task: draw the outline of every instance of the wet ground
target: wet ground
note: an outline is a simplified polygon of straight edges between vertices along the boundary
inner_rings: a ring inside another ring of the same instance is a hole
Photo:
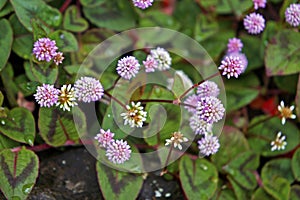
[[[76,148],[67,148],[60,151],[53,149],[38,153],[40,164],[39,176],[36,184],[28,198],[30,200],[70,200],[68,199],[77,200],[99,200],[104,199],[98,186],[95,165],[96,160],[82,147],[78,147]],[[168,181],[159,176],[155,175],[155,173],[150,173],[145,181],[142,189],[139,195],[138,199],[143,200],[147,199],[151,200],[156,199],[184,199],[184,198],[180,189],[177,181]],[[0,200],[4,199],[4,197],[0,195]]]

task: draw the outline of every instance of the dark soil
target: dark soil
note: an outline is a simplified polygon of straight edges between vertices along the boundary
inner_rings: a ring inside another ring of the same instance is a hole
[[[92,156],[82,147],[78,147],[76,148],[66,148],[60,151],[55,149],[45,151],[38,153],[40,161],[39,175],[36,184],[28,198],[30,200],[66,200],[70,199],[75,200],[99,200],[104,199],[99,188],[95,168],[96,159]],[[166,199],[184,199],[178,183],[177,181],[168,181],[155,173],[150,173],[144,182],[143,187],[137,199],[141,200]],[[0,195],[0,199],[5,199],[1,194]]]

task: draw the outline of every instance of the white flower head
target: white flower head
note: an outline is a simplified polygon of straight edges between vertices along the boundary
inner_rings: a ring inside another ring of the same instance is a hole
[[[285,142],[286,136],[283,135],[281,136],[282,133],[280,132],[278,132],[275,140],[271,142],[271,151],[280,150],[284,150],[286,145],[287,145],[287,144],[286,140]]]
[[[165,147],[166,146],[167,146],[171,144],[172,145],[173,143],[174,148],[179,148],[177,149],[182,150],[182,146],[181,143],[186,142],[188,142],[188,139],[185,137],[179,132],[175,132],[171,135],[173,136],[169,139],[166,139]]]
[[[141,102],[136,102],[138,103],[131,102],[131,104],[127,105],[126,106],[127,111],[123,113],[121,113],[121,115],[125,121],[124,120],[124,125],[125,125],[129,124],[132,128],[135,127],[141,127],[143,126],[143,122],[146,121],[147,113],[146,111],[145,113],[143,106],[141,106]]]
[[[291,119],[295,119],[296,117],[296,115],[292,113],[295,107],[296,106],[285,107],[285,105],[283,101],[282,100],[279,106],[278,104],[278,110],[280,113],[280,114],[282,125],[284,125],[286,121],[286,119],[290,118]]]
[[[58,106],[65,111],[65,110],[70,111],[71,107],[75,107],[73,106],[77,105],[75,95],[74,89],[71,84],[67,85],[63,85],[60,90],[60,92],[56,106]]]

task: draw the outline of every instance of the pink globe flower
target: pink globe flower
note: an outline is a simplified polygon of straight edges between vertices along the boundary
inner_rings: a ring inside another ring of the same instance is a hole
[[[243,71],[245,67],[244,67],[240,58],[238,57],[227,56],[221,61],[221,65],[219,66],[219,70],[221,70],[223,75],[227,76],[228,79],[232,77],[238,78],[238,77]]]
[[[206,97],[202,98],[201,99],[198,103],[196,109],[196,113],[199,119],[200,119],[208,123],[212,123],[217,122],[223,118],[225,111],[225,109],[222,103],[218,98],[211,96],[210,97]]]
[[[292,4],[286,9],[285,14],[286,22],[290,24],[291,26],[296,27],[300,25],[300,4]]]
[[[95,137],[96,141],[97,140],[99,144],[99,146],[106,148],[110,143],[114,141],[113,136],[114,138],[114,133],[111,132],[109,128],[106,132],[104,129],[100,129],[100,131]]]
[[[82,101],[88,103],[95,101],[97,101],[101,99],[104,93],[104,90],[101,84],[97,79],[90,77],[81,77],[81,79],[77,80],[74,85],[74,87],[75,97],[76,97],[78,101]]]
[[[39,61],[45,61],[50,62],[52,58],[56,55],[56,50],[58,49],[54,40],[50,40],[49,38],[40,38],[39,40],[34,43],[33,53]]]
[[[143,63],[143,64],[145,68],[145,72],[149,73],[150,72],[154,72],[155,70],[156,68],[157,70],[158,65],[157,61],[150,55],[148,55],[145,62],[144,60]]]
[[[151,6],[152,6],[152,4],[154,0],[133,0],[134,6],[139,7],[137,8],[145,9]]]
[[[243,23],[244,21],[244,26],[246,30],[247,30],[249,34],[258,34],[262,32],[264,30],[265,26],[265,20],[263,16],[261,14],[257,13],[251,13],[245,17]]]
[[[43,107],[50,107],[56,104],[58,100],[60,92],[60,90],[56,89],[53,85],[45,84],[41,85],[43,86],[38,86],[35,94],[34,95],[35,99],[40,106]]]
[[[220,91],[220,89],[219,89],[217,84],[215,82],[211,81],[207,80],[209,81],[206,81],[200,84],[197,88],[197,93],[199,97],[199,98],[211,96],[217,97],[219,95]]]
[[[106,152],[106,155],[109,161],[110,160],[112,163],[117,164],[121,164],[128,160],[130,160],[129,159],[131,155],[131,151],[130,147],[127,143],[126,141],[121,140],[117,140],[108,144]]]
[[[254,9],[257,10],[259,8],[265,8],[267,1],[268,0],[252,0],[254,5]]]
[[[245,54],[238,52],[233,52],[235,53],[230,53],[226,54],[226,56],[231,57],[238,57],[240,60],[242,64],[243,68],[241,73],[243,73],[246,69],[248,65],[248,60]]]
[[[232,38],[230,39],[229,40],[227,46],[227,51],[228,53],[239,52],[242,50],[243,46],[243,44],[241,40],[237,38]]]
[[[202,156],[202,155],[207,156],[217,153],[220,147],[219,141],[217,137],[210,134],[206,134],[202,139],[198,141],[199,155]]]
[[[131,56],[127,56],[118,61],[117,67],[116,69],[118,74],[123,78],[129,80],[133,77],[135,77],[139,70],[140,66],[139,62],[138,61],[135,57]]]

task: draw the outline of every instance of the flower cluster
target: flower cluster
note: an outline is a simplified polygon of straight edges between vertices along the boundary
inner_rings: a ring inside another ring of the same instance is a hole
[[[115,134],[110,131],[110,129],[109,128],[106,132],[104,129],[100,129],[100,132],[95,136],[95,140],[97,140],[99,144],[99,146],[105,148],[106,150],[106,155],[109,161],[110,160],[112,163],[117,164],[121,164],[130,159],[131,153],[131,148],[127,143],[126,141],[122,140],[114,140],[113,138]]]
[[[225,57],[221,62],[221,64],[218,69],[222,71],[222,75],[227,76],[228,80],[229,79],[232,77],[238,78],[239,75],[245,70],[245,66],[244,66],[240,57],[236,56],[225,56]]]
[[[266,6],[267,0],[252,0],[254,5],[254,9],[256,10],[260,8],[265,8]]]
[[[290,4],[290,6],[286,9],[285,14],[285,16],[286,22],[290,24],[291,26],[296,27],[300,25],[300,5],[299,3],[297,4]]]
[[[51,107],[55,105],[59,107],[64,110],[70,111],[72,106],[73,108],[78,103],[75,101],[89,102],[93,101],[97,101],[101,99],[103,95],[103,88],[100,82],[94,78],[88,77],[83,77],[75,82],[74,87],[70,84],[64,85],[59,89],[55,89],[54,85],[46,84],[41,85],[43,86],[38,86],[35,94],[34,95],[36,102],[42,107]]]
[[[125,121],[124,120],[124,125],[130,124],[129,125],[132,127],[137,127],[139,128],[143,126],[143,122],[145,121],[147,116],[147,112],[143,111],[144,108],[142,107],[140,102],[135,103],[133,102],[130,103],[132,104],[126,105],[126,111],[127,112],[121,113],[121,115]]]
[[[261,14],[257,13],[251,13],[245,17],[243,22],[244,24],[245,29],[247,30],[249,34],[258,34],[262,32],[264,30],[265,26],[265,20],[263,16]]]
[[[64,58],[62,52],[57,52],[58,48],[55,41],[48,38],[40,38],[39,40],[34,43],[33,51],[32,51],[36,58],[40,61],[43,61],[50,62],[52,59],[56,65],[57,65],[61,64]]]
[[[153,5],[151,4],[155,1],[153,0],[133,0],[134,7],[135,6],[139,8],[144,9],[145,9],[151,6]]]
[[[248,61],[246,55],[242,53],[243,44],[241,40],[237,38],[230,38],[227,45],[227,52],[224,58],[224,62],[226,59],[226,57],[238,57],[241,62],[242,68],[241,74],[242,73],[246,70],[246,69],[248,65]]]
[[[200,135],[202,138],[198,141],[199,155],[210,156],[208,155],[215,154],[218,150],[220,145],[217,137],[213,136],[212,132],[213,124],[217,122],[223,118],[225,112],[225,108],[219,99],[217,98],[220,92],[220,90],[215,82],[210,81],[206,80],[197,87],[196,94],[189,95],[184,102],[185,107],[192,115],[189,120],[190,124],[190,128],[193,130],[196,135]]]
[[[154,49],[151,50],[149,55],[147,55],[146,60],[142,62],[146,73],[155,72],[156,70],[161,71],[167,70],[170,68],[172,60],[169,53],[163,48],[158,47]],[[138,73],[140,69],[141,65],[140,65],[138,60],[133,56],[128,56],[118,60],[116,71],[123,78],[129,80],[136,76]]]

